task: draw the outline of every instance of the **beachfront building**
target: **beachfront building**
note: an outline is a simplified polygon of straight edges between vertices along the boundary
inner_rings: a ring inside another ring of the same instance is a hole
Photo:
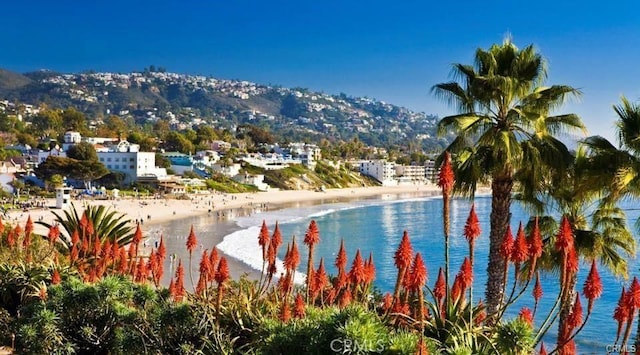
[[[436,168],[434,160],[427,160],[425,163],[425,176],[426,180],[430,182],[435,183],[437,179],[439,169]]]
[[[264,175],[260,174],[253,175],[244,173],[246,174],[239,174],[233,177],[232,179],[237,182],[243,184],[256,186],[259,190],[264,191],[268,191],[270,188],[270,186],[264,182]]]
[[[192,171],[193,167],[193,160],[191,156],[183,153],[177,152],[165,152],[160,154],[171,162],[171,169],[177,174],[181,175],[188,171]]]
[[[117,145],[109,147],[109,150],[105,152],[97,152],[98,159],[111,171],[124,173],[125,177],[124,183],[127,184],[142,180],[149,182],[167,179],[167,173],[165,168],[160,168],[155,166],[155,152],[139,152],[139,145],[130,143],[126,141],[120,141]]]
[[[383,186],[393,186],[398,184],[398,180],[396,178],[396,169],[395,171],[396,164],[385,160],[371,160],[367,161],[361,161],[360,165],[359,170],[361,174],[370,176],[381,182]]]
[[[408,183],[421,184],[425,183],[426,177],[426,167],[418,165],[396,165],[395,169],[397,178],[402,182]]]

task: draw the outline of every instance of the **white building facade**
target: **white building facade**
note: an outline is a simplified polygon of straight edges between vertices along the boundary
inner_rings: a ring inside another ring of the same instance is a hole
[[[370,176],[381,182],[383,186],[393,186],[398,184],[398,180],[396,178],[396,164],[392,162],[388,162],[385,160],[372,160],[368,161],[361,161],[359,170],[361,174]]]

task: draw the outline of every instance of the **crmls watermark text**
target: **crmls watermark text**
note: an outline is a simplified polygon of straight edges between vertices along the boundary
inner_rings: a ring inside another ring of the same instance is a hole
[[[330,350],[336,353],[346,354],[366,352],[369,353],[382,353],[384,350],[384,343],[382,340],[370,341],[359,341],[346,338],[338,338],[332,340],[330,344]]]
[[[623,345],[625,346],[619,345],[607,345],[606,348],[606,352],[609,353],[635,353],[636,349],[636,348],[635,344],[631,344],[627,345]]]

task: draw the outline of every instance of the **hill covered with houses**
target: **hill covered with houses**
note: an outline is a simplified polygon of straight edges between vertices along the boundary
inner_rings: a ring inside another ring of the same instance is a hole
[[[32,110],[42,106],[62,108],[73,107],[98,121],[112,115],[132,120],[141,125],[153,123],[161,119],[169,120],[179,129],[202,124],[233,130],[239,126],[248,124],[257,125],[280,137],[286,137],[292,141],[302,141],[317,142],[322,139],[349,141],[356,138],[368,145],[380,147],[400,146],[409,142],[427,151],[440,150],[447,141],[435,138],[435,128],[438,117],[421,112],[417,112],[367,97],[352,97],[345,94],[333,95],[302,89],[259,84],[248,81],[219,79],[211,77],[170,73],[152,68],[140,72],[122,73],[100,73],[94,72],[63,74],[44,70],[22,74],[0,70],[0,101],[7,107],[19,102]]]

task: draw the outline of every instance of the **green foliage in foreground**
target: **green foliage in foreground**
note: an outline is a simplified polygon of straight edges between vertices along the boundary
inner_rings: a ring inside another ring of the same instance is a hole
[[[345,353],[354,354],[415,354],[420,336],[406,327],[391,324],[388,318],[357,304],[341,309],[334,307],[321,308],[308,307],[304,318],[282,322],[266,300],[234,297],[240,294],[251,295],[251,281],[233,282],[219,320],[209,299],[191,295],[185,302],[173,302],[166,288],[156,289],[149,285],[135,283],[124,277],[109,276],[94,284],[84,283],[75,277],[67,276],[60,285],[49,285],[47,296],[24,302],[18,314],[10,315],[0,301],[0,330],[3,335],[0,342],[8,345],[10,333],[16,336],[16,352],[27,354],[53,353],[58,354],[133,354],[152,353],[185,354],[201,353],[208,354],[277,354],[288,353],[311,354]],[[507,354],[525,354],[530,352],[533,340],[531,327],[519,320],[496,326],[494,350]],[[462,336],[455,346],[448,346],[443,353],[464,353],[470,346]],[[436,353],[443,350],[433,339],[424,338],[429,353]]]

